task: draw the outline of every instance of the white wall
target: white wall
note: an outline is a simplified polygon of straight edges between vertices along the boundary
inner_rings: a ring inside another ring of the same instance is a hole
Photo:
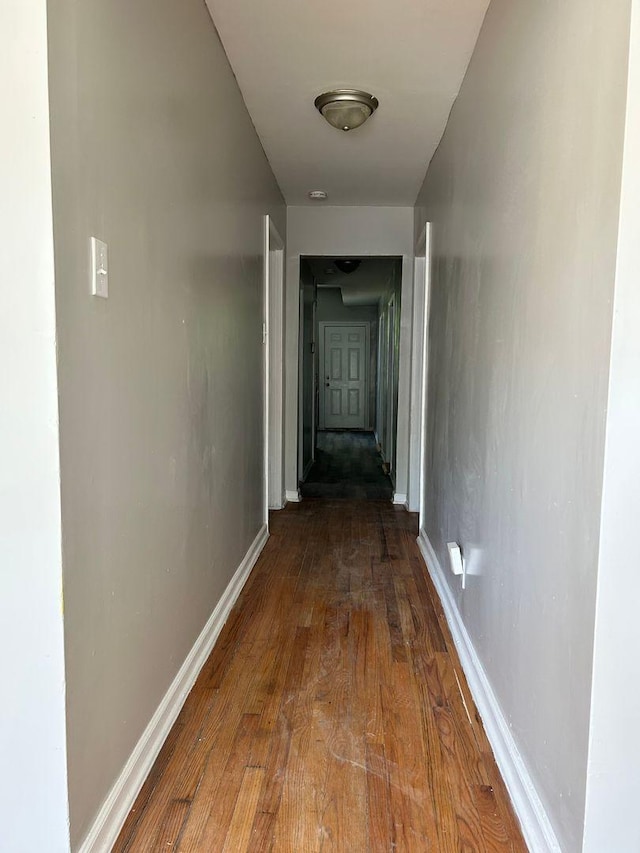
[[[318,256],[403,256],[402,287],[402,313],[401,320],[403,335],[401,340],[398,437],[396,491],[406,493],[408,456],[408,422],[410,371],[411,296],[413,276],[413,209],[402,207],[372,207],[290,206],[287,210],[287,236],[285,378],[286,387],[285,404],[285,476],[287,492],[291,495],[297,493],[298,483],[297,458],[298,428],[298,332],[299,300],[299,264],[301,255]]]
[[[443,567],[447,541],[457,540],[474,562],[465,593],[451,575],[446,575],[466,628],[565,853],[581,849],[584,819],[598,542],[625,92],[629,4],[576,0],[548,4],[527,0],[493,0],[457,103],[418,200],[416,235],[426,219],[433,220],[434,261],[431,299],[426,508],[426,531]]]
[[[364,322],[375,324],[378,316],[378,305],[345,305],[340,288],[319,288],[317,312],[319,322]]]
[[[65,746],[63,620],[54,291],[54,276],[48,109],[46,0],[8,0],[0,5],[0,223],[2,230],[0,257],[0,462],[0,671],[2,675],[2,699],[0,706],[0,797],[2,816],[1,848],[12,853],[31,853],[42,850],[60,853],[69,849]]]
[[[263,522],[262,326],[263,214],[274,214],[276,227],[284,235],[284,205],[205,6],[200,0],[116,0],[50,0],[50,47],[55,233],[58,322],[70,806],[73,844],[76,848]],[[92,233],[109,242],[110,297],[104,302],[89,295],[88,245]]]
[[[636,853],[640,848],[640,823],[637,816],[640,797],[640,753],[640,621],[637,614],[640,597],[640,575],[638,571],[637,541],[640,503],[640,289],[638,285],[640,254],[638,200],[640,196],[640,2],[633,0],[631,47],[621,210],[615,293],[611,368],[609,390],[598,583],[584,853],[599,853],[610,850],[619,853]]]

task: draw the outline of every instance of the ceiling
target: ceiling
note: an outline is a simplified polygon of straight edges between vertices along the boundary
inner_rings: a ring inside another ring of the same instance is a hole
[[[347,274],[341,272],[335,267],[333,258],[325,257],[307,257],[305,259],[319,288],[337,288],[341,290],[343,303],[347,306],[377,305],[381,297],[388,291],[390,282],[395,266],[401,265],[401,259],[384,257],[363,258],[358,268],[351,273]]]
[[[489,0],[266,0],[206,0],[244,97],[248,109],[286,201],[290,205],[309,204],[308,190],[325,189],[329,205],[413,205],[431,158],[439,142],[471,56]],[[377,95],[381,107],[365,125],[347,133],[331,128],[313,107],[316,95],[335,87],[355,87]]]

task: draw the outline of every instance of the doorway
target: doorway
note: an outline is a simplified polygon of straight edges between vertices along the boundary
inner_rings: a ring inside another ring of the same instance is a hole
[[[394,489],[398,386],[398,357],[402,262],[400,258],[378,257],[357,258],[301,257],[300,264],[298,479],[302,497],[356,497],[366,499],[393,499]]]

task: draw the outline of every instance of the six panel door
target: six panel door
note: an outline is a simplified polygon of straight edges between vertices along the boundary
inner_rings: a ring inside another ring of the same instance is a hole
[[[328,429],[366,428],[366,328],[362,325],[348,326],[336,326],[326,325],[324,329],[324,371],[323,375],[324,393],[324,427]]]

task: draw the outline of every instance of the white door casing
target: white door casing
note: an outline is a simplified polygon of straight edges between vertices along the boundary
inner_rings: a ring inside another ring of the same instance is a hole
[[[324,322],[319,324],[321,384],[320,403],[320,429],[364,429],[368,427],[369,343],[369,325],[365,323],[338,323]]]
[[[418,471],[418,491],[419,531],[423,530],[425,522],[426,492],[427,485],[425,476],[427,443],[428,370],[429,358],[429,325],[431,286],[432,256],[432,223],[427,222],[418,244],[418,248],[423,252],[424,263],[422,280],[422,288],[423,294],[419,325],[421,333],[419,360],[420,365],[419,398],[416,402],[419,420],[415,427],[419,436]]]
[[[412,354],[409,463],[408,507],[411,512],[420,512],[420,520],[423,520],[425,451],[426,439],[426,404],[428,341],[428,326],[431,260],[430,251],[431,223],[427,223],[416,244],[414,266],[414,278],[412,332]]]
[[[387,374],[385,382],[386,392],[386,416],[385,433],[386,437],[385,448],[386,458],[394,485],[396,480],[396,470],[395,449],[397,434],[397,388],[395,378],[397,357],[395,345],[396,323],[396,301],[394,293],[389,300],[387,312],[386,369]]]
[[[383,459],[388,466],[394,486],[396,475],[396,453],[399,385],[397,372],[398,362],[396,346],[397,322],[397,302],[395,293],[381,302],[379,317],[379,349],[377,437]]]
[[[284,409],[284,243],[269,216],[264,216],[264,321],[263,332],[264,354],[263,368],[264,372],[264,521],[268,525],[268,509],[281,509],[284,505],[284,431],[283,427]]]
[[[304,479],[304,449],[303,444],[304,422],[304,377],[303,373],[305,340],[304,339],[304,289],[301,278],[299,304],[298,333],[298,424],[297,460],[298,484]]]

